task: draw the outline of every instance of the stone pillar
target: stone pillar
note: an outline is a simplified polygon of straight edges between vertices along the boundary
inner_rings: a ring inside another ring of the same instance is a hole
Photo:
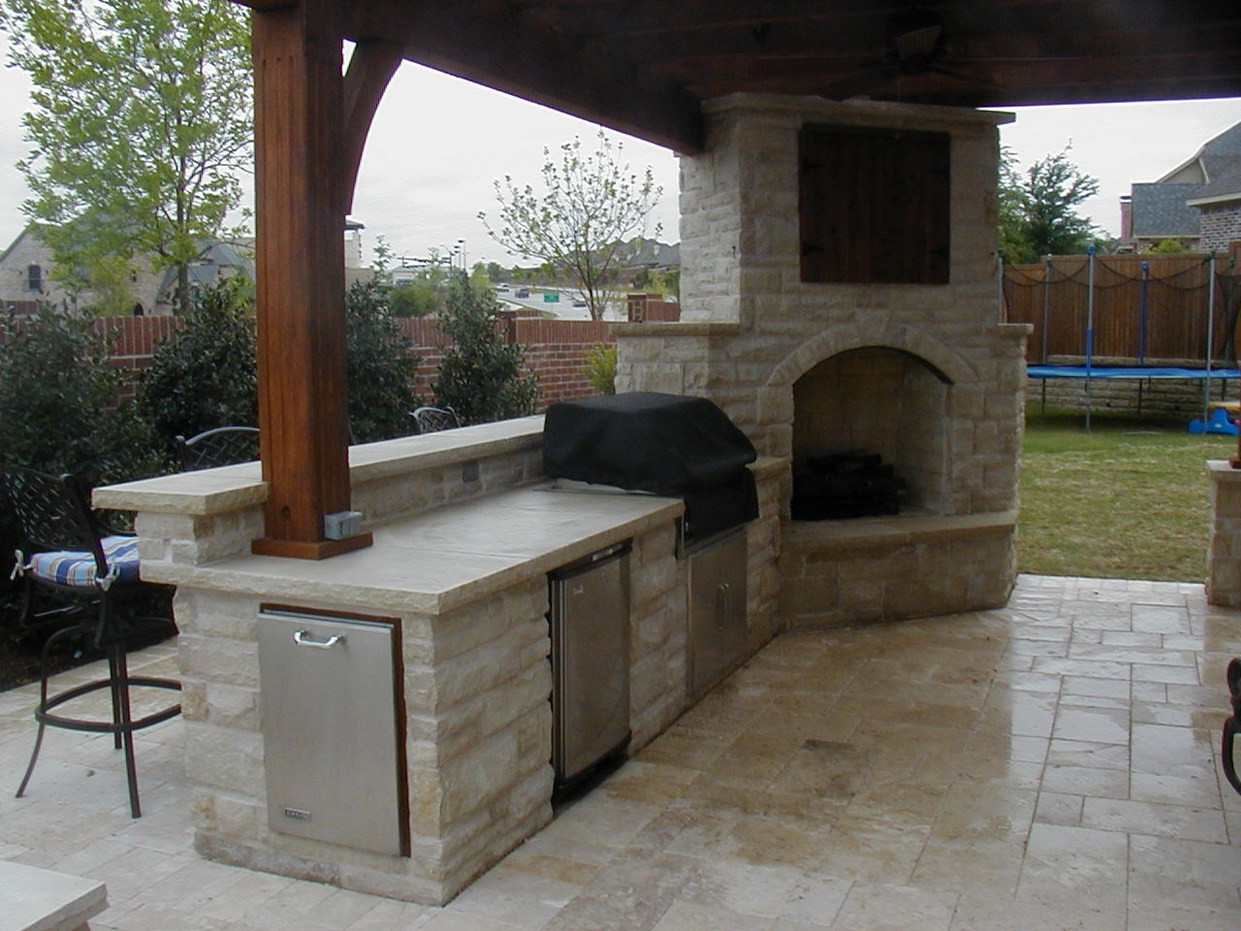
[[[1241,469],[1233,469],[1227,461],[1208,461],[1207,470],[1210,481],[1211,523],[1207,562],[1206,596],[1209,604],[1230,607],[1241,607]]]

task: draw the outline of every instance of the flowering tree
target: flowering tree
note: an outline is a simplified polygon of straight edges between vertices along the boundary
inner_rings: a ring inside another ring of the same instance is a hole
[[[483,211],[478,215],[495,241],[513,253],[549,262],[555,271],[572,277],[582,289],[593,319],[600,320],[623,264],[625,240],[645,235],[647,221],[663,190],[655,185],[650,167],[641,176],[631,173],[628,165],[619,162],[622,144],[614,142],[600,129],[595,153],[583,153],[580,137],[561,146],[560,163],[553,160],[550,150],[543,150],[546,160],[542,170],[544,192],[538,195],[530,185],[519,187],[509,175],[494,184],[501,210],[494,228]],[[658,225],[652,234],[658,237]]]

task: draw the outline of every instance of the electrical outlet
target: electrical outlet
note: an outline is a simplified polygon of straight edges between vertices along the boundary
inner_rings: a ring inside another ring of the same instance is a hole
[[[362,512],[351,510],[332,513],[324,516],[324,535],[326,539],[337,540],[343,539],[357,535],[361,529]]]

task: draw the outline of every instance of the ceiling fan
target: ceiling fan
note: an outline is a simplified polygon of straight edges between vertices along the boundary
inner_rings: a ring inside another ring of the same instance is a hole
[[[861,61],[857,72],[832,82],[819,92],[821,96],[838,100],[878,91],[897,79],[938,74],[971,84],[987,84],[992,83],[982,75],[962,73],[945,66],[948,56],[945,44],[943,20],[935,11],[915,5],[890,15],[885,36],[887,50],[882,58]]]

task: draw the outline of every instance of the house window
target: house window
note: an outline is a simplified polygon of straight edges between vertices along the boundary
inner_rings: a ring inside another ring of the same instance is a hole
[[[950,136],[945,133],[808,125],[800,133],[800,190],[801,280],[819,283],[900,283],[939,284],[949,283],[950,207]]]
[[[32,291],[41,291],[43,286],[43,271],[41,266],[37,264],[29,264],[26,270],[26,289]]]

